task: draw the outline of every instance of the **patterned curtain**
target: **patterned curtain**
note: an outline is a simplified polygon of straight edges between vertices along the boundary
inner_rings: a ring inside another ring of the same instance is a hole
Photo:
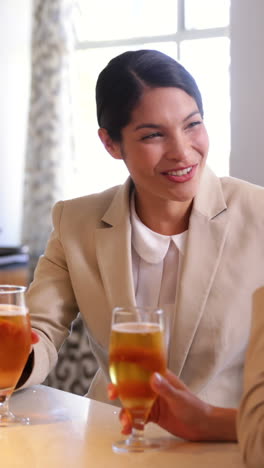
[[[68,172],[74,169],[74,143],[72,125],[71,78],[71,59],[74,46],[74,33],[72,17],[74,5],[72,0],[33,0],[32,32],[31,85],[31,94],[26,157],[24,194],[24,212],[22,232],[23,242],[29,246],[31,271],[33,270],[38,258],[43,252],[51,230],[51,208],[57,200],[65,197],[66,180]]]
[[[38,259],[43,252],[52,227],[51,222],[51,208],[57,200],[65,198],[67,181],[74,169],[74,145],[72,119],[71,80],[71,63],[74,41],[73,14],[76,3],[72,0],[33,0],[31,97],[29,118],[25,173],[23,234],[23,243],[29,246],[30,262],[30,274],[31,278]],[[45,383],[54,387],[82,395],[86,393],[92,378],[97,368],[96,362],[90,350],[83,324],[80,318],[74,322],[71,335],[64,344],[59,354],[58,364],[48,377]]]

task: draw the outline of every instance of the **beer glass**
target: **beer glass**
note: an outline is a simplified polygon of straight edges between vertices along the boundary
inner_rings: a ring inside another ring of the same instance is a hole
[[[31,330],[29,316],[25,303],[24,295],[26,288],[22,286],[6,285],[0,285],[0,427],[21,424],[29,424],[29,419],[16,416],[10,412],[8,404],[11,396],[21,375],[29,355],[31,344]]]
[[[155,372],[164,374],[166,367],[166,357],[164,333],[164,314],[161,309],[137,307],[129,307],[127,308],[114,308],[112,316],[112,323],[109,356],[109,369],[111,381],[117,388],[120,400],[131,421],[132,429],[131,435],[125,440],[121,440],[113,444],[113,451],[118,452],[140,452],[160,449],[162,445],[161,439],[148,439],[144,437],[144,426],[156,397],[149,383],[151,375]]]

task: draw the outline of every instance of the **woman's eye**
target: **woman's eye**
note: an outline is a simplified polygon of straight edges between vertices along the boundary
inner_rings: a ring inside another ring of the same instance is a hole
[[[159,132],[156,132],[149,134],[142,137],[141,139],[143,140],[152,139],[157,137],[161,137],[163,135]]]
[[[194,122],[190,122],[187,127],[188,128],[192,128],[198,125],[202,124],[202,121],[192,121]]]

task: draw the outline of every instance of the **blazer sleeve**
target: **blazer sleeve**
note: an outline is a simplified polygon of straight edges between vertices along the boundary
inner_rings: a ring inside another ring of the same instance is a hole
[[[238,430],[238,437],[242,452],[244,461],[249,468],[264,468],[264,287],[259,289],[254,293],[253,300],[253,311],[251,335],[245,364],[244,375],[244,392],[238,414],[237,426]]]
[[[54,206],[53,213],[53,221],[54,229],[48,242],[44,255],[40,258],[34,274],[34,278],[27,293],[26,299],[29,310],[32,328],[39,334],[40,341],[35,345],[23,374],[22,375],[18,387],[25,387],[43,382],[57,362],[57,353],[66,338],[70,332],[72,322],[76,317],[79,311],[74,294],[68,269],[60,234],[60,223],[63,211],[64,202],[59,202]]]

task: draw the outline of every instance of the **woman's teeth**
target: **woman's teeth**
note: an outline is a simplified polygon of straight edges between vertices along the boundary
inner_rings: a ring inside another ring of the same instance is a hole
[[[180,176],[188,174],[192,169],[192,167],[187,168],[182,170],[174,171],[168,171],[167,174],[169,175],[176,176]]]

